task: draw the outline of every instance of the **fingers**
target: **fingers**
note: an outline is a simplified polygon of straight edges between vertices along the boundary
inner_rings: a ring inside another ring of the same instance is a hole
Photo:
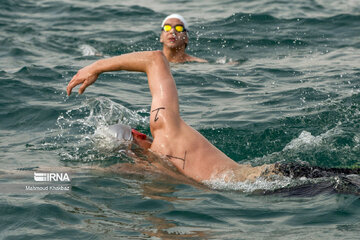
[[[70,82],[67,87],[67,94],[69,97],[71,93],[73,88],[77,86],[78,85],[82,84],[79,89],[78,93],[81,94],[82,94],[89,85],[91,85],[91,83],[90,83],[86,80],[79,79],[73,78]]]
[[[85,91],[86,88],[96,81],[98,74],[95,74],[91,72],[91,68],[89,71],[89,67],[86,67],[82,69],[78,71],[78,72],[72,79],[69,83],[67,87],[67,95],[69,96],[71,93],[73,88],[77,86],[78,85],[82,84],[78,91],[80,95],[81,94]]]
[[[86,83],[86,80],[81,86],[79,89],[78,93],[81,94],[82,94],[89,85],[89,84]]]
[[[80,79],[78,78],[79,74],[79,71],[72,79],[69,83],[67,87],[67,94],[69,97],[71,93],[73,88],[80,84],[84,82],[85,80]],[[83,89],[82,93],[84,91]]]
[[[77,83],[76,79],[73,78],[69,83],[67,87],[67,95],[69,96],[71,93],[73,88],[79,84],[81,83]]]
[[[75,74],[69,83],[68,83],[66,91],[67,91],[67,95],[70,96],[71,93],[74,86],[72,86],[72,83],[78,74],[77,72],[76,76]]]
[[[72,91],[73,87],[71,84],[71,81],[68,85],[66,91],[67,89],[67,94],[69,97]]]

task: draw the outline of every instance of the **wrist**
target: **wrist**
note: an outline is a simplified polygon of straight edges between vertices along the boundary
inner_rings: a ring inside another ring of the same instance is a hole
[[[102,67],[103,65],[102,63],[103,59],[102,59],[100,60],[99,60],[90,65],[91,67],[92,72],[97,75],[101,75],[99,74],[103,73]]]

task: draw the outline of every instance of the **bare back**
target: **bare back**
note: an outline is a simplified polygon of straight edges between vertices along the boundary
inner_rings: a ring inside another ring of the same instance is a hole
[[[148,72],[148,79],[151,93],[152,93],[152,100],[150,120],[150,127],[154,140],[151,146],[152,151],[164,156],[168,157],[171,162],[184,174],[198,181],[207,180],[221,172],[227,169],[239,168],[239,165],[228,157],[214,146],[205,138],[199,133],[184,122],[181,118],[179,112],[179,106],[176,85],[166,61],[158,64],[152,70],[150,75]]]
[[[197,181],[209,180],[217,177],[225,172],[229,172],[233,175],[236,175],[236,179],[227,179],[230,181],[234,180],[239,181],[255,178],[261,174],[262,168],[258,167],[254,168],[248,165],[241,165],[232,160],[214,146],[199,133],[184,122],[180,117],[179,110],[178,96],[175,82],[171,74],[169,64],[164,54],[160,51],[155,51],[151,52],[136,52],[100,60],[79,70],[69,83],[67,87],[67,94],[70,95],[74,87],[81,84],[79,91],[81,95],[86,88],[95,82],[99,75],[104,72],[124,70],[131,71],[146,72],[152,97],[150,121],[150,129],[154,139],[150,149],[161,156],[166,157],[185,175]]]

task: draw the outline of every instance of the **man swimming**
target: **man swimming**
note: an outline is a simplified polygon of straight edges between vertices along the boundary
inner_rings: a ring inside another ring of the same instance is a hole
[[[129,71],[146,72],[152,99],[150,114],[150,130],[153,137],[152,141],[145,135],[134,130],[121,126],[120,129],[113,129],[116,135],[127,140],[133,140],[141,147],[148,149],[161,157],[167,158],[182,174],[198,182],[202,182],[206,180],[219,179],[229,182],[236,182],[249,180],[252,181],[261,176],[282,175],[296,178],[303,177],[317,178],[320,177],[326,177],[343,174],[359,174],[360,169],[325,169],[317,167],[312,167],[300,164],[292,163],[264,165],[255,167],[248,165],[236,163],[213,145],[198,132],[185,123],[180,116],[179,110],[178,95],[174,79],[170,71],[169,64],[163,52],[159,51],[150,51],[146,52],[135,52],[97,61],[90,65],[79,70],[69,83],[67,87],[67,94],[70,95],[74,87],[81,84],[78,94],[82,94],[86,88],[95,82],[100,74],[104,72],[125,70]]]
[[[153,142],[148,144],[150,150],[155,153],[170,160],[177,168],[183,174],[199,182],[216,178],[225,177],[225,180],[234,180],[238,181],[253,180],[261,175],[272,171],[272,165],[266,165],[258,167],[252,167],[249,165],[240,165],[228,157],[214,146],[198,132],[185,123],[180,116],[179,110],[178,95],[175,82],[170,71],[168,62],[164,54],[160,51],[150,51],[148,52],[138,52],[126,54],[106,59],[99,60],[92,64],[81,69],[72,79],[67,87],[67,93],[69,96],[74,87],[81,84],[79,90],[79,94],[83,93],[87,87],[94,83],[100,74],[104,72],[122,70],[144,72],[147,74],[149,87],[152,97],[152,101],[150,115],[150,130],[153,137]],[[141,142],[141,138],[135,135],[135,139]]]
[[[163,52],[165,56],[169,62],[177,63],[192,62],[208,62],[204,59],[198,58],[190,55],[185,52],[187,46],[189,41],[188,30],[188,24],[182,16],[178,14],[171,14],[164,19],[161,26],[161,30],[160,41],[163,45]]]

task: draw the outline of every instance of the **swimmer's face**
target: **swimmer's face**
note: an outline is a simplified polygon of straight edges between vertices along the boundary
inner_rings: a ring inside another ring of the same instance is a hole
[[[180,48],[185,47],[188,43],[188,37],[186,31],[182,32],[177,32],[174,27],[177,25],[184,25],[179,19],[175,18],[169,18],[165,23],[165,25],[169,25],[173,27],[172,28],[169,32],[161,31],[160,42],[162,43],[166,46],[170,48]]]

